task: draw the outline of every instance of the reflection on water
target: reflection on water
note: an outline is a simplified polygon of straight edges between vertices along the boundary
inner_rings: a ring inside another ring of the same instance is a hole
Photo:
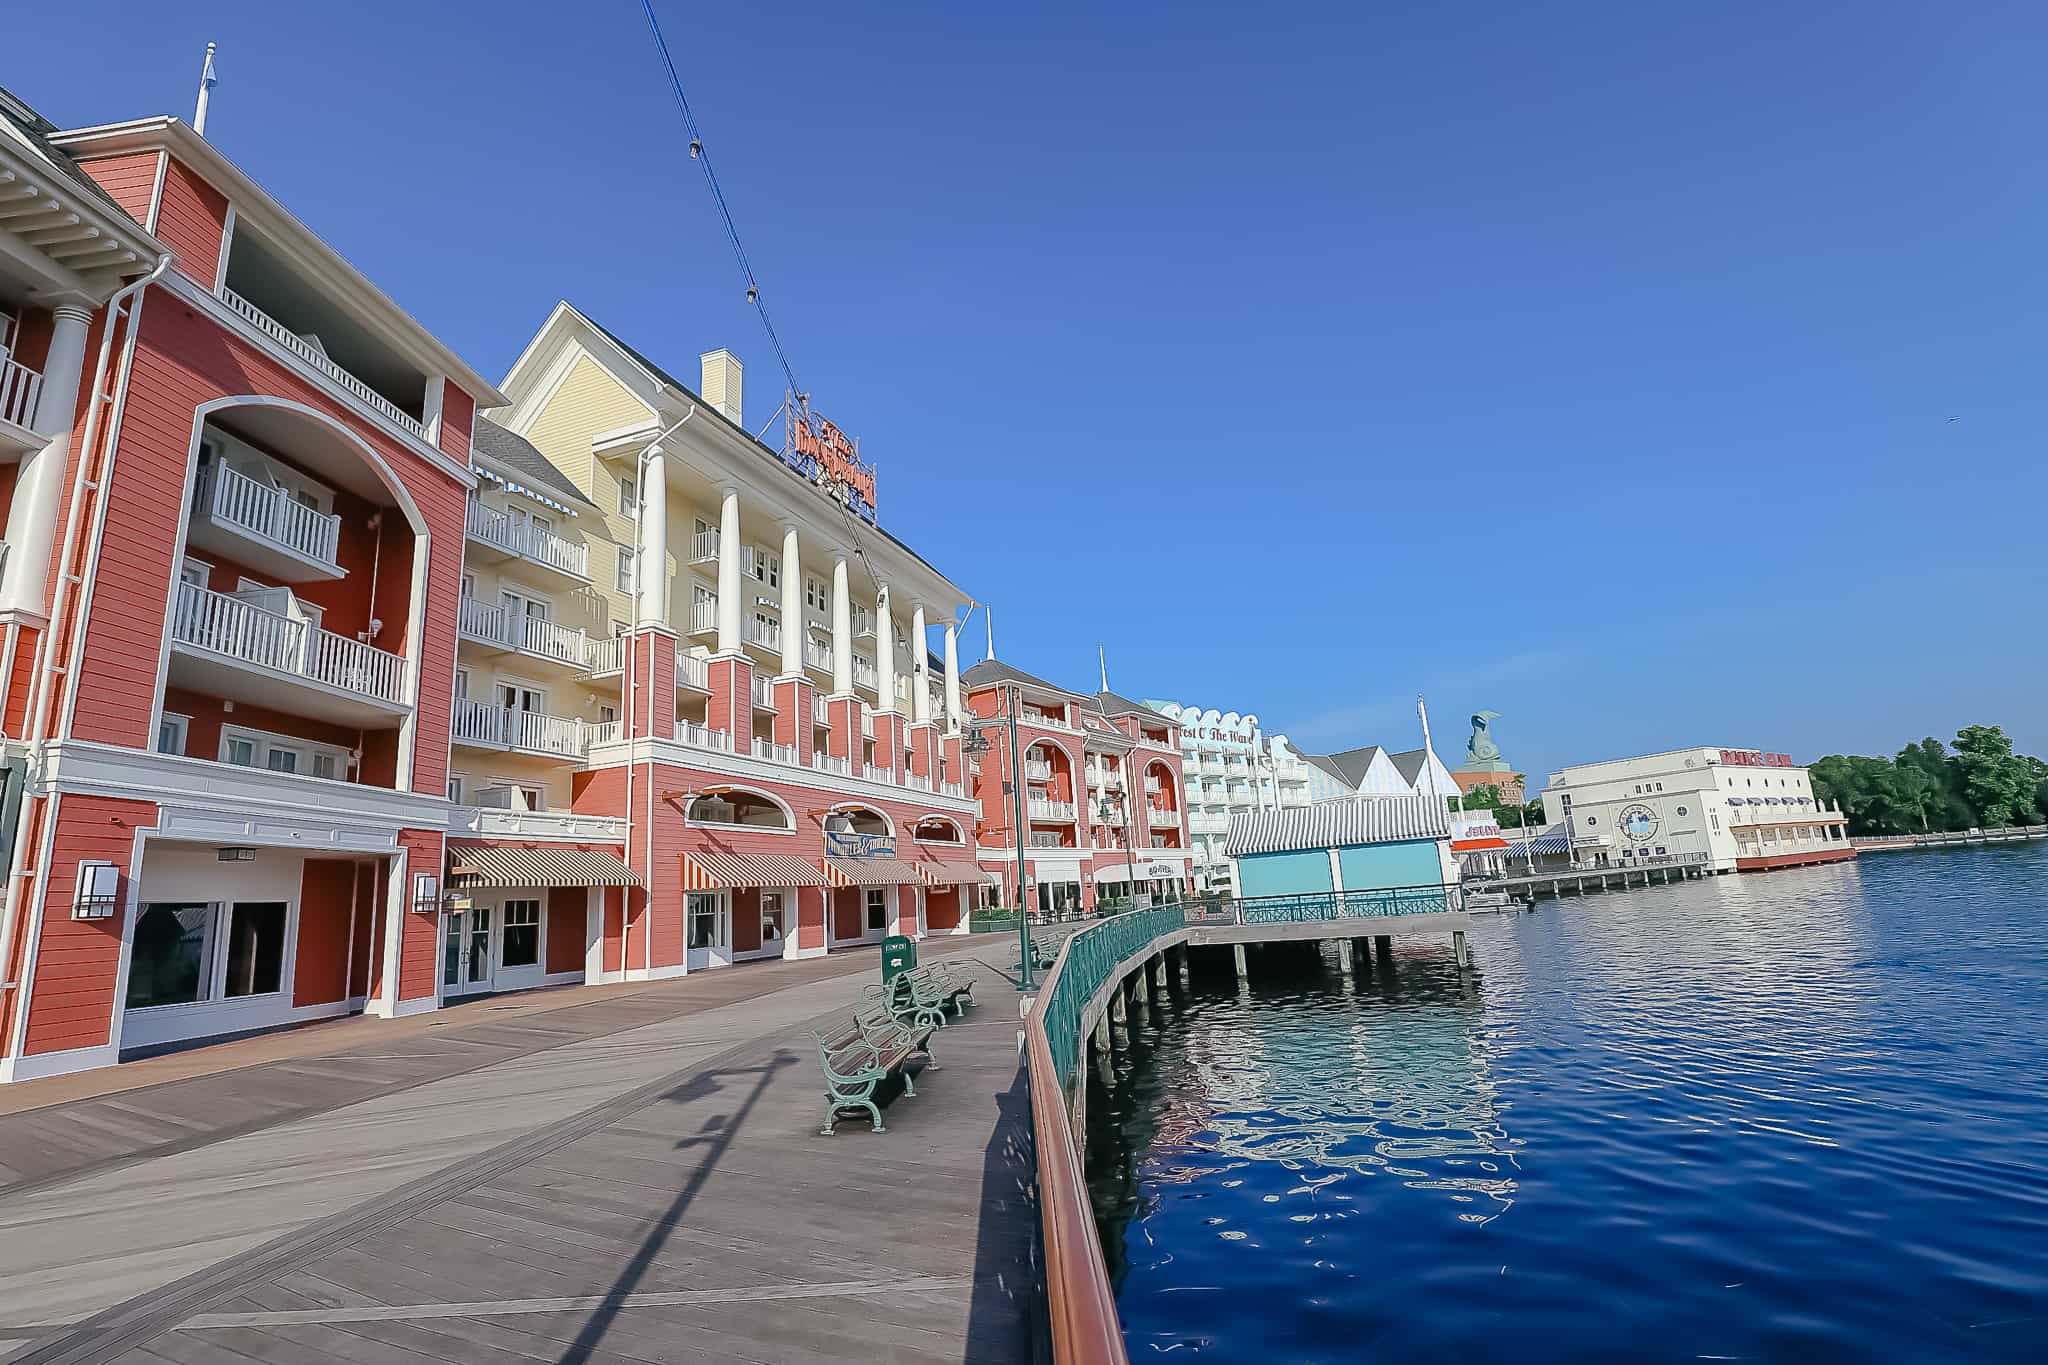
[[[1879,856],[1843,866],[1574,899],[1474,926],[1477,971],[1461,978],[1445,948],[1416,939],[1347,982],[1329,957],[1274,959],[1241,984],[1227,965],[1142,1021],[1108,1088],[1096,1076],[1089,1099],[1089,1176],[1134,1360],[1161,1353],[1262,1361],[1442,1358],[2048,1359],[2048,1004],[2048,847]]]

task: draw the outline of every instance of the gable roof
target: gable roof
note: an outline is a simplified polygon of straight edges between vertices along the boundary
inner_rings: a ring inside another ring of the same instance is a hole
[[[1389,755],[1389,759],[1400,773],[1404,781],[1412,787],[1416,784],[1423,770],[1427,751],[1421,747],[1416,749]]]
[[[1356,783],[1347,777],[1346,772],[1327,755],[1304,754],[1303,757],[1306,762],[1340,782],[1355,787]]]
[[[1095,708],[1106,716],[1135,715],[1147,721],[1173,720],[1154,709],[1108,690],[1098,691],[1092,699]]]
[[[1042,678],[993,659],[986,659],[963,671],[961,679],[963,686],[970,688],[986,687],[1005,682],[1021,684],[1082,701],[1089,700]]]
[[[0,136],[10,133],[39,159],[73,182],[75,187],[91,195],[126,218],[127,213],[98,182],[85,172],[72,157],[49,141],[50,135],[61,131],[57,126],[4,87],[0,85]]]
[[[595,507],[589,496],[525,438],[503,427],[486,417],[479,415],[475,418],[472,439],[473,453],[502,467],[523,481],[554,495],[587,507]]]
[[[1350,787],[1357,788],[1364,780],[1376,755],[1382,752],[1379,746],[1366,746],[1322,757],[1328,770],[1333,769]]]
[[[1234,813],[1231,817],[1224,856],[1237,858],[1255,854],[1333,848],[1449,837],[1448,813],[1444,805],[1423,795],[1367,796],[1300,807]]]

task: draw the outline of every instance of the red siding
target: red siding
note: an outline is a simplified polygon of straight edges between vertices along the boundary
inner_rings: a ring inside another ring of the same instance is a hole
[[[89,859],[111,861],[121,869],[124,897],[130,889],[128,875],[137,829],[155,825],[159,809],[152,802],[72,795],[59,798],[24,1051],[32,1055],[108,1043],[115,1005],[114,990],[122,946],[125,911],[109,919],[80,921],[70,917],[78,862]]]
[[[832,902],[832,936],[838,939],[859,938],[864,932],[864,894],[861,888],[836,888],[831,892]]]
[[[350,942],[351,902],[357,868],[351,860],[311,859],[305,861],[299,910],[297,953],[294,974],[293,1004],[299,1006],[334,1003],[345,998]]]
[[[582,888],[554,888],[549,891],[548,910],[546,972],[555,974],[584,970],[584,953],[587,925],[588,892]]]
[[[435,995],[439,972],[439,915],[415,913],[409,900],[416,875],[429,872],[439,879],[444,867],[444,838],[440,832],[421,830],[401,830],[397,840],[408,852],[401,934],[398,1000],[407,1001]]]
[[[732,898],[732,947],[735,952],[751,952],[760,948],[760,894],[758,889],[735,889]]]
[[[450,382],[445,382],[439,438],[439,448],[456,459],[467,462],[470,454],[475,402],[470,395]]]
[[[166,169],[155,235],[176,253],[176,268],[209,291],[214,287],[220,261],[228,204],[226,197],[174,158]]]
[[[99,158],[81,163],[82,168],[137,224],[146,224],[158,165],[165,153],[152,150]],[[213,279],[210,274],[204,282],[210,287]]]
[[[32,627],[24,626],[19,629],[11,674],[5,681],[4,731],[9,737],[24,738],[29,695],[33,682],[35,653],[41,633]]]
[[[163,697],[166,712],[189,716],[186,756],[213,760],[219,756],[221,726],[229,725],[280,734],[347,750],[356,747],[357,731],[313,719],[237,702],[230,714],[222,699],[167,686]]]
[[[374,863],[363,864],[355,883],[355,928],[349,973],[348,992],[350,996],[367,996],[370,992],[371,966],[376,946],[380,941],[378,908],[380,889],[384,881],[382,859]]]
[[[960,923],[960,894],[957,888],[943,888],[929,891],[926,901],[926,927],[930,930],[950,930]]]

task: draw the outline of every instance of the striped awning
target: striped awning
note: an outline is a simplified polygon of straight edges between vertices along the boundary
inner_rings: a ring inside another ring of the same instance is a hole
[[[976,885],[992,882],[996,875],[972,863],[960,862],[924,861],[914,865],[925,881],[933,887]]]
[[[730,888],[775,887],[822,887],[828,884],[816,864],[788,855],[707,851],[682,854],[682,885],[684,890],[703,891]]]
[[[917,864],[897,859],[869,858],[829,858],[825,859],[826,874],[832,885],[841,887],[860,886],[884,886],[905,884],[922,885],[925,880],[919,873]]]
[[[1450,834],[1447,809],[1442,799],[1427,795],[1399,796],[1362,796],[1304,807],[1232,814],[1224,853],[1229,858],[1276,852],[1336,848],[1416,840],[1447,839]]]
[[[451,872],[451,886],[457,889],[476,887],[617,887],[641,885],[640,878],[612,852],[545,846],[527,847],[451,842],[454,861]]]

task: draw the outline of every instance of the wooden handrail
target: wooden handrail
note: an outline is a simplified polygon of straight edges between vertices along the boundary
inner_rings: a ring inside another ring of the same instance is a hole
[[[1050,1330],[1055,1365],[1129,1365],[1113,1294],[1061,1082],[1041,1017],[1035,1008],[1025,1020],[1025,1052],[1033,1122]],[[1042,982],[1039,999],[1047,998],[1066,964],[1068,943],[1063,943],[1054,964]]]

